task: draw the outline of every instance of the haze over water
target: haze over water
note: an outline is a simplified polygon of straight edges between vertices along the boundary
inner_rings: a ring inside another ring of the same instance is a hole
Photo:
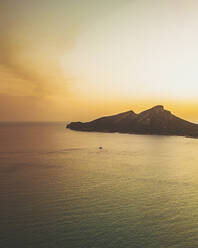
[[[65,129],[65,123],[1,123],[0,128],[0,197],[1,201],[0,222],[0,247],[25,247],[53,247],[92,248],[111,247],[115,248],[138,247],[155,248],[176,247],[198,247],[198,213],[197,209],[198,199],[198,159],[197,154],[198,140],[172,136],[150,136],[140,135],[75,132]],[[102,150],[97,148],[103,146]]]

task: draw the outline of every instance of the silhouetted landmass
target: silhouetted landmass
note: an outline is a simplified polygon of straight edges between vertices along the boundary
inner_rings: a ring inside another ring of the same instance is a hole
[[[158,105],[138,114],[134,113],[136,112],[130,111],[110,116],[103,117],[92,121],[83,123],[81,122],[72,122],[66,126],[73,130],[95,132],[117,132],[121,133],[144,134],[172,135],[179,135],[191,137],[198,137],[198,124],[195,124],[182,119],[174,115],[169,111],[165,110],[162,105]]]

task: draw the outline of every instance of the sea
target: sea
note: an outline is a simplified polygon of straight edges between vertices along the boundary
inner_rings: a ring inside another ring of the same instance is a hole
[[[24,123],[0,123],[0,248],[118,248],[198,248],[198,139],[194,139],[175,136],[139,135],[112,133],[82,132],[74,131],[65,128],[66,123],[61,122],[51,123]]]

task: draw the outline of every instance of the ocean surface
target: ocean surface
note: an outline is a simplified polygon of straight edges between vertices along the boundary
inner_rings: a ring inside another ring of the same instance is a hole
[[[65,123],[0,123],[0,248],[52,248],[56,247],[77,248],[137,248],[164,248],[168,247],[189,248],[198,248],[198,139],[170,136],[135,135],[112,133],[95,133],[77,132],[65,129]],[[99,149],[100,145],[104,149]]]

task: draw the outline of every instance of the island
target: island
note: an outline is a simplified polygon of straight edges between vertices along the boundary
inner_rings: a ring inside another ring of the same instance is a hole
[[[168,135],[175,135],[191,137],[196,138],[198,137],[198,124],[193,123],[182,119],[174,115],[169,111],[164,109],[163,105],[158,105],[153,107],[138,114],[133,111],[129,111],[110,116],[105,116],[89,122],[72,122],[66,126],[68,128],[72,130],[91,132],[114,132],[134,134],[145,134]]]

